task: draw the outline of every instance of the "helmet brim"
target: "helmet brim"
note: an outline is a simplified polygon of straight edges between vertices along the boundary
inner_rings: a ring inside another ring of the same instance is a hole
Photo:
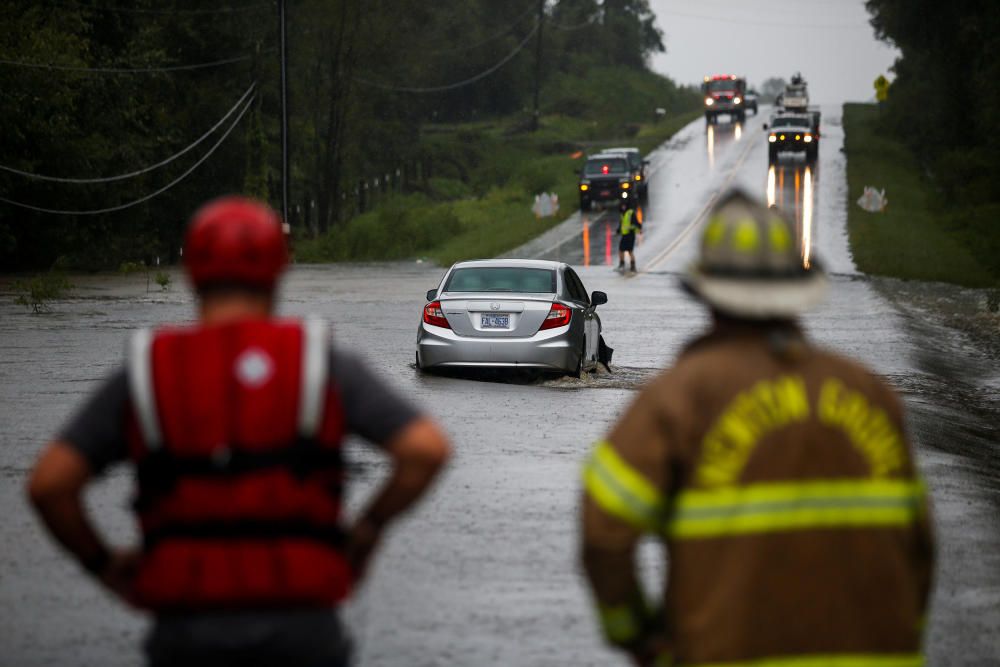
[[[681,279],[683,286],[697,298],[724,314],[745,319],[784,319],[796,317],[821,302],[827,293],[829,284],[825,273],[820,270],[814,270],[800,277],[788,278],[753,278],[709,275],[697,268],[692,268]]]

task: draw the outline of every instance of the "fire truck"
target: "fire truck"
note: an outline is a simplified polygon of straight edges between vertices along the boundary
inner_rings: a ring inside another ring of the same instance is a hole
[[[707,124],[715,124],[719,115],[728,115],[731,121],[742,122],[746,119],[746,79],[735,75],[714,75],[704,77],[702,88],[704,99],[705,116]]]

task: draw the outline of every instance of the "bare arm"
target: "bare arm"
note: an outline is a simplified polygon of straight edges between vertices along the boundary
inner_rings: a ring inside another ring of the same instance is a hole
[[[94,573],[99,572],[110,558],[109,551],[94,529],[84,509],[82,497],[83,491],[92,476],[88,463],[74,448],[65,442],[55,441],[47,446],[39,458],[31,475],[28,486],[28,496],[51,535],[77,559],[85,569]]]
[[[348,556],[357,578],[361,578],[384,528],[402,513],[412,506],[423,496],[450,456],[451,449],[447,437],[434,421],[427,418],[418,418],[404,428],[386,444],[385,448],[393,462],[392,474],[357,521],[351,532],[348,550]]]
[[[129,597],[131,584],[138,562],[138,553],[134,551],[113,551],[108,548],[88,517],[83,502],[83,491],[92,477],[91,468],[82,455],[68,443],[56,440],[47,446],[34,467],[28,485],[29,498],[50,533],[82,566],[116,594],[125,599]]]

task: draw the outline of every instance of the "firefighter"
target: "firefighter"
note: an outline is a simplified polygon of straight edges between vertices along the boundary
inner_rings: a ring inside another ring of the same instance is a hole
[[[642,228],[642,222],[634,207],[629,200],[622,200],[620,204],[620,221],[618,232],[621,237],[619,243],[619,260],[618,271],[625,272],[625,257],[627,252],[630,260],[630,270],[636,273],[635,244],[637,234],[641,234]]]
[[[29,495],[49,531],[92,576],[118,597],[156,615],[145,649],[150,665],[347,665],[350,643],[335,611],[357,585],[388,526],[424,493],[449,455],[449,444],[438,426],[395,393],[356,357],[334,344],[324,321],[274,318],[275,286],[286,264],[287,250],[278,215],[261,203],[230,196],[210,203],[195,214],[185,236],[184,263],[198,297],[198,323],[138,332],[131,340],[125,365],[104,382],[41,455],[29,480]],[[86,487],[112,464],[129,461],[137,472],[136,509],[142,533],[142,548],[114,549],[98,533],[81,500]],[[386,483],[349,528],[342,516],[344,473],[341,443],[352,432],[381,447],[395,465]]]
[[[806,267],[796,247],[793,222],[734,191],[715,206],[702,237],[700,259],[682,282],[711,311],[711,330],[686,347],[672,367],[648,384],[585,463],[582,520],[582,558],[606,641],[627,652],[638,665],[725,665],[729,667],[884,667],[922,664],[921,643],[934,553],[925,493],[914,466],[899,399],[884,382],[863,366],[817,347],[805,337],[796,318],[823,297],[827,279],[815,262]],[[645,533],[662,539],[668,556],[665,592],[659,605],[648,601],[640,585],[634,563],[636,544]]]

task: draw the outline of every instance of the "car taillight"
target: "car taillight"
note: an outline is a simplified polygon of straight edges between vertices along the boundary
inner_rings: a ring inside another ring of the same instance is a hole
[[[558,303],[553,303],[548,313],[539,330],[546,330],[561,327],[569,324],[571,317],[571,310],[567,307]]]
[[[439,301],[433,301],[426,305],[423,312],[423,321],[431,325],[450,329],[450,325],[445,317]]]

